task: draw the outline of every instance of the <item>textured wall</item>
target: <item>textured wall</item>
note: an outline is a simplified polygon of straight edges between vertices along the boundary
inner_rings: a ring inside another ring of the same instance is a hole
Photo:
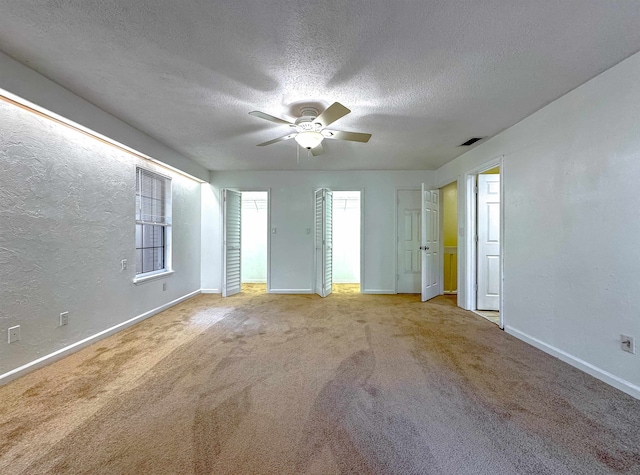
[[[638,180],[640,169],[640,58],[640,52],[437,171],[436,182],[445,183],[498,156],[505,155],[501,174],[504,184],[504,317],[506,330],[640,397],[640,353],[633,355],[620,350],[620,334],[632,335],[640,342],[640,249],[638,237],[640,233]],[[460,202],[466,202],[466,188],[460,187]]]
[[[208,180],[208,170],[119,119],[57,84],[49,79],[0,52],[0,88],[5,90],[46,110],[54,113],[121,143],[175,168],[183,171],[202,180]]]
[[[135,286],[132,282],[135,272],[134,227],[135,167],[138,163],[155,170],[159,168],[81,134],[9,104],[0,101],[0,374],[187,294],[200,288],[200,184],[173,173],[173,262],[176,273],[168,278]],[[21,341],[8,345],[7,327],[21,325]],[[59,313],[69,311],[69,326],[58,327]],[[120,261],[128,258],[128,269],[121,272]],[[167,291],[162,290],[163,281],[167,283]],[[161,173],[172,174],[163,168]]]

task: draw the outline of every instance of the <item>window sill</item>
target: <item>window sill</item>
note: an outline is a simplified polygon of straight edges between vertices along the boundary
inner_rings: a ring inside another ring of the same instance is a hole
[[[133,282],[135,285],[139,285],[145,283],[159,279],[167,277],[174,273],[173,269],[168,271],[163,271],[156,273],[147,275],[143,275],[139,277],[134,278]]]

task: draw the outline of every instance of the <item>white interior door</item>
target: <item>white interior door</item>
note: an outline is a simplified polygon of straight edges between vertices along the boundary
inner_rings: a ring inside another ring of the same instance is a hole
[[[399,190],[397,198],[397,232],[397,293],[420,293],[421,285],[421,273],[422,265],[420,253],[421,239],[421,202],[419,190]]]
[[[327,189],[320,189],[315,192],[315,213],[316,235],[315,239],[316,247],[316,269],[315,292],[322,297],[328,296],[332,291],[332,248],[333,234],[332,229],[333,196],[331,191]]]
[[[439,190],[426,190],[424,184],[422,184],[422,207],[421,212],[422,216],[421,237],[422,270],[421,274],[422,286],[422,302],[435,297],[441,293],[440,289],[439,248]]]
[[[241,222],[242,196],[240,192],[226,189],[223,192],[223,226],[224,230],[223,251],[223,279],[222,296],[225,297],[241,292]]]
[[[477,245],[477,310],[492,310],[499,311],[500,271],[500,174],[480,174],[478,178],[477,223],[478,238]]]

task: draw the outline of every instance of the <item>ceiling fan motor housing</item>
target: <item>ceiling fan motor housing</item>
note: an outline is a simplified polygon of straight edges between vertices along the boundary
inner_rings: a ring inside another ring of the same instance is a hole
[[[306,106],[301,108],[300,113],[300,119],[307,119],[311,120],[316,118],[319,114],[318,110],[316,108],[308,106]]]
[[[313,124],[313,121],[318,117],[318,113],[317,109],[310,107],[305,107],[301,109],[301,114],[299,118],[295,122],[296,125],[302,127],[306,130],[315,130],[309,127],[310,126],[316,125],[321,128],[321,124]]]
[[[301,117],[295,121],[295,129],[300,133],[305,133],[309,136],[319,134],[313,139],[315,139],[314,143],[322,141],[323,136],[320,136],[319,132],[322,128],[322,124],[314,123],[314,121],[318,116],[318,110],[312,107],[305,107],[301,109]],[[305,148],[309,150],[314,147],[311,146],[303,145],[304,141],[296,140]]]

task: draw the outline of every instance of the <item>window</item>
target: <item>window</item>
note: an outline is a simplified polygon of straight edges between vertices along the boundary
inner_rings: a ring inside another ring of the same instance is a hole
[[[171,179],[143,168],[136,168],[136,234],[135,238],[136,250],[136,278],[160,274],[171,271],[170,261],[171,257],[170,249],[171,237]]]

